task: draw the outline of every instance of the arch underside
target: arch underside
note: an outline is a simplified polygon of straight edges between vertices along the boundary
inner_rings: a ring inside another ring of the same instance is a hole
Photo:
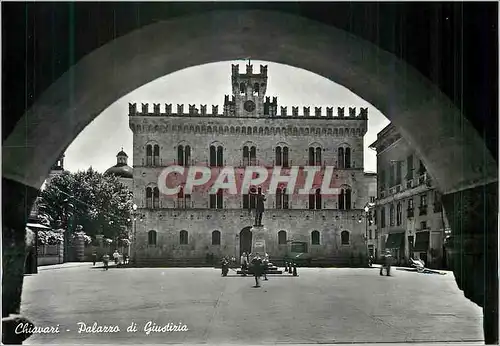
[[[276,12],[251,10],[245,11],[217,11],[159,22],[135,31],[99,48],[84,58],[50,87],[20,121],[3,146],[3,176],[37,189],[41,186],[53,163],[83,129],[109,105],[139,87],[167,74],[189,67],[212,62],[240,59],[244,57],[281,63],[305,69],[327,78],[346,87],[376,107],[395,124],[398,130],[419,155],[442,192],[448,193],[497,181],[497,166],[481,138],[454,105],[433,85],[405,63],[375,46],[338,29],[300,17]]]

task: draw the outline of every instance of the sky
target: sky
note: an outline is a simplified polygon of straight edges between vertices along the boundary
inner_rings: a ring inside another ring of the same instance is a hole
[[[140,110],[140,103],[172,103],[174,110],[177,104],[185,104],[184,109],[188,108],[187,104],[207,104],[210,110],[212,105],[219,105],[219,110],[223,109],[224,95],[231,94],[231,64],[240,64],[240,71],[245,71],[245,61],[225,61],[191,67],[159,78],[129,93],[109,106],[84,129],[67,149],[64,162],[65,169],[74,172],[81,170],[86,170],[90,167],[101,172],[116,164],[116,155],[123,148],[129,157],[129,166],[132,161],[133,134],[128,125],[128,102],[137,103]],[[278,106],[287,106],[290,113],[292,106],[323,107],[321,112],[326,113],[325,106],[368,107],[368,130],[364,138],[364,170],[368,172],[376,172],[376,152],[367,147],[376,140],[377,133],[389,124],[389,120],[376,108],[346,88],[314,73],[287,65],[257,60],[253,61],[254,71],[259,71],[259,64],[268,65],[268,83],[266,96],[278,96]]]

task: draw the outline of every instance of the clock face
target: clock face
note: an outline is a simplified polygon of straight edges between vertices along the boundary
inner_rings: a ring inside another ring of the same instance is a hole
[[[244,104],[244,108],[247,112],[251,112],[255,110],[255,103],[253,101],[249,100],[247,100]]]

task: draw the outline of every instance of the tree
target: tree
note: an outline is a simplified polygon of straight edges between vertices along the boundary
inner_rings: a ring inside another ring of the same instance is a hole
[[[113,176],[104,175],[90,168],[86,171],[80,171],[76,173],[65,172],[53,178],[40,195],[39,211],[42,217],[50,221],[52,227],[59,227],[76,231],[77,226],[81,226],[86,234],[95,239],[96,235],[101,234],[108,238],[115,239],[122,237],[127,237],[125,233],[130,217],[130,212],[132,205],[132,193]]]

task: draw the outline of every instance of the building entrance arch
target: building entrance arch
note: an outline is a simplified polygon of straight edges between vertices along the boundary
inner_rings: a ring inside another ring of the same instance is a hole
[[[245,251],[248,255],[251,251],[252,241],[252,236],[251,227],[249,226],[244,228],[240,231],[240,237],[239,235],[240,243],[240,251],[239,255],[241,258],[241,256]]]

